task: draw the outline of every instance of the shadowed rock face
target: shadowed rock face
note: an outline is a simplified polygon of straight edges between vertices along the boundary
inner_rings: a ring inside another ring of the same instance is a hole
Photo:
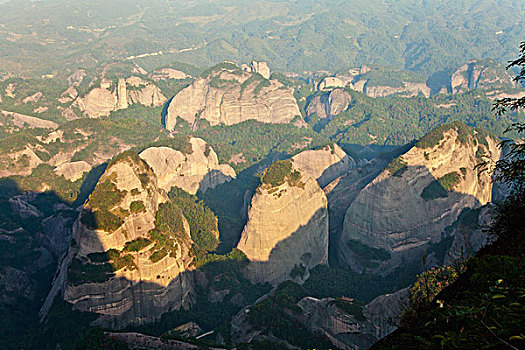
[[[142,238],[150,238],[149,231],[155,227],[155,218],[160,204],[169,200],[164,191],[159,187],[157,178],[149,166],[136,155],[123,157],[110,165],[100,179],[97,188],[109,183],[113,184],[121,196],[117,204],[107,209],[110,213],[121,217],[122,223],[118,228],[99,225],[97,229],[93,228],[82,218],[92,212],[102,211],[95,200],[97,189],[84,206],[82,214],[73,227],[73,242],[63,262],[46,304],[62,289],[64,300],[72,304],[75,309],[93,312],[100,316],[95,323],[116,328],[120,328],[133,323],[151,322],[170,310],[189,307],[193,293],[193,277],[189,269],[192,259],[189,255],[189,250],[192,244],[189,226],[185,218],[181,215],[183,229],[175,238],[175,243],[171,252],[159,259],[151,259],[156,250],[154,240],[137,250],[123,250],[127,243]],[[106,253],[107,260],[116,261],[107,253],[110,249],[121,251],[120,256],[131,258],[131,265],[126,265],[113,269],[113,273],[103,278],[94,278],[79,272],[79,263],[83,271],[95,270],[102,262],[94,258],[94,254]],[[141,210],[133,210],[133,202],[142,202]]]
[[[352,308],[355,312],[351,313],[339,307],[336,300],[332,298],[317,299],[309,296],[302,299],[297,303],[298,310],[289,313],[293,320],[313,333],[324,335],[333,344],[334,348],[347,350],[360,349],[366,349],[382,338],[394,331],[403,313],[407,309],[409,302],[408,298],[409,292],[407,287],[394,293],[379,296],[366,305],[362,305],[349,300],[342,303]],[[265,332],[251,325],[248,318],[250,306],[243,309],[233,318],[231,330],[232,340],[234,344],[263,340],[268,338]],[[264,297],[255,302],[262,302]]]
[[[435,146],[424,148],[415,146],[397,160],[398,167],[389,166],[359,193],[346,212],[343,230],[338,246],[340,260],[344,264],[358,270],[362,270],[362,259],[374,260],[380,271],[386,271],[400,265],[401,257],[410,258],[419,257],[422,250],[430,244],[439,242],[446,227],[452,225],[465,208],[477,208],[491,201],[492,195],[491,177],[489,173],[479,174],[475,166],[481,161],[480,154],[485,154],[493,159],[499,159],[499,151],[493,138],[483,135],[477,136],[473,129],[458,129],[452,123],[450,128],[444,131],[441,139]],[[382,250],[390,256],[379,260],[364,253],[369,248]]]
[[[194,194],[199,190],[203,192],[236,177],[235,171],[227,164],[219,164],[217,155],[213,149],[203,140],[199,138],[191,138],[192,153],[186,154],[168,147],[150,147],[140,153],[140,157],[151,167],[157,176],[159,182],[158,185],[167,192],[174,186],[180,187],[189,193]]]
[[[312,99],[308,105],[306,112],[309,118],[315,114],[322,120],[329,118],[330,119],[339,114],[347,109],[352,99],[350,94],[342,89],[335,89],[328,93],[318,95]]]
[[[261,75],[242,71],[231,63],[231,67],[215,69],[206,76],[198,78],[189,86],[179,92],[170,102],[166,119],[166,129],[173,130],[177,122],[177,116],[193,125],[196,119],[205,119],[212,125],[222,124],[229,125],[252,119],[267,123],[287,123],[300,114],[298,106],[293,94],[293,90],[285,87],[277,81],[264,79]]]
[[[326,263],[328,248],[328,217],[326,197],[314,178],[306,173],[301,173],[300,185],[292,185],[286,181],[280,186],[261,185],[252,199],[248,214],[248,221],[243,231],[237,248],[245,253],[250,261],[246,269],[246,276],[254,282],[268,282],[275,284],[294,278],[300,280],[306,278],[308,274],[308,269],[320,263]],[[291,273],[295,267],[300,268],[305,270],[298,274]]]
[[[492,60],[472,60],[467,63],[454,72],[451,78],[451,87],[453,93],[462,93],[477,89],[495,89],[507,87],[514,87],[515,85],[510,75],[500,63]]]

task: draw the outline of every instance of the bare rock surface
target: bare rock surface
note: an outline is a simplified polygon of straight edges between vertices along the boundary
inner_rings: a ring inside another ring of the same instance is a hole
[[[92,195],[83,208],[83,212],[73,227],[73,241],[62,263],[52,288],[41,311],[41,316],[45,315],[53,298],[62,290],[64,300],[72,304],[74,309],[93,312],[99,315],[95,323],[116,328],[120,328],[130,324],[137,324],[154,321],[167,311],[190,307],[194,293],[193,280],[190,265],[193,259],[188,255],[192,244],[189,226],[185,218],[180,214],[183,226],[175,241],[170,253],[160,258],[151,258],[158,251],[153,242],[136,250],[124,250],[126,243],[150,237],[148,232],[155,227],[155,220],[159,205],[168,200],[166,193],[158,185],[157,177],[146,163],[133,153],[127,153],[109,165],[96,187],[115,186],[120,198],[117,205],[108,209],[96,206]],[[113,272],[84,278],[80,271],[96,270],[101,262],[94,257],[103,254],[113,261],[117,261],[108,255],[111,250],[117,253],[118,259],[125,258],[127,263],[113,266]],[[97,226],[93,228],[89,222],[89,212],[106,211],[110,214],[120,216],[122,220],[120,227]],[[134,210],[132,203],[141,202],[141,208]]]
[[[322,188],[351,169],[355,168],[356,164],[354,160],[343,151],[337,144],[334,143],[319,149],[303,151],[293,157],[293,167],[314,177]]]
[[[140,157],[148,163],[156,174],[159,180],[159,187],[168,192],[175,185],[194,195],[198,190],[205,191],[227,181],[236,177],[235,171],[227,164],[219,164],[218,157],[212,148],[203,140],[199,138],[192,138],[188,141],[191,143],[192,153],[186,154],[168,147],[151,147],[141,152]]]
[[[339,88],[333,90],[328,93],[318,95],[313,98],[308,105],[306,112],[309,118],[316,114],[318,118],[322,120],[326,119],[330,119],[338,115],[342,112],[346,111],[350,104],[352,100],[350,93]]]
[[[84,173],[90,171],[91,167],[87,162],[83,161],[79,161],[77,162],[70,162],[64,163],[56,167],[54,171],[58,175],[60,175],[72,182],[74,182],[82,177]]]
[[[493,89],[497,89],[507,87],[516,87],[510,75],[501,64],[491,60],[472,60],[467,63],[456,70],[451,77],[451,83],[452,93],[462,93],[478,89],[484,90]]]
[[[252,199],[248,212],[248,221],[243,231],[237,248],[244,252],[250,261],[246,269],[246,274],[253,282],[269,282],[273,284],[277,284],[285,280],[294,278],[300,280],[306,277],[308,269],[320,263],[326,263],[328,250],[328,217],[326,197],[314,178],[305,172],[301,172],[300,184],[293,185],[286,181],[278,186],[261,185]],[[298,275],[292,272],[295,268],[305,270]]]
[[[478,208],[492,200],[492,185],[490,173],[479,174],[475,168],[483,154],[497,160],[500,153],[495,139],[463,125],[455,123],[435,130],[426,139],[440,140],[434,145],[423,147],[419,143],[397,159],[362,190],[352,202],[345,215],[343,231],[338,246],[340,260],[345,264],[360,271],[363,267],[359,259],[373,259],[379,270],[389,270],[399,265],[402,258],[409,258],[417,256],[431,243],[436,243],[440,241],[445,228],[453,224],[465,208]],[[379,261],[373,257],[364,257],[358,246],[362,244],[369,248],[383,250],[385,255],[392,256]]]
[[[180,91],[170,102],[166,119],[166,126],[167,130],[173,130],[177,122],[177,117],[182,118],[192,125],[198,119],[205,119],[212,125],[222,124],[229,125],[236,124],[246,120],[256,120],[267,123],[287,123],[300,114],[299,108],[293,94],[293,90],[285,87],[280,83],[274,80],[268,80],[259,75],[243,71],[232,63],[225,62],[221,65],[212,68],[194,81],[191,85]]]

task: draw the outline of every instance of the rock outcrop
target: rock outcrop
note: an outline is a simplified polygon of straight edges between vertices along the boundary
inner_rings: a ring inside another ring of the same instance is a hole
[[[395,323],[400,321],[402,314],[408,307],[408,289],[406,288],[393,293],[379,296],[364,306],[350,298],[327,298],[319,299],[308,296],[302,299],[295,305],[299,307],[292,312],[284,311],[299,325],[303,326],[311,333],[325,336],[332,343],[334,348],[349,350],[368,348],[380,339],[388,335],[396,329]],[[255,342],[270,338],[260,329],[251,325],[248,317],[250,310],[251,305],[240,311],[232,320],[232,340],[234,344]],[[255,305],[265,300],[267,296],[258,300]]]
[[[125,80],[121,77],[116,84],[105,78],[101,80],[100,87],[96,87],[92,89],[83,97],[76,98],[72,105],[78,108],[88,116],[94,118],[108,115],[114,111],[128,108],[131,104],[140,104],[150,107],[155,107],[163,105],[167,100],[158,87],[152,83],[137,77],[133,76]],[[71,97],[75,95],[70,87],[67,94],[63,98]]]
[[[55,168],[54,170],[57,175],[60,175],[72,182],[74,182],[81,178],[85,172],[91,171],[91,166],[87,162],[83,161],[79,161],[77,162],[69,162],[63,163]]]
[[[259,74],[266,79],[270,79],[271,72],[269,67],[266,62],[262,62],[252,61],[249,67],[252,73],[257,73]]]
[[[73,240],[42,311],[44,316],[50,302],[61,289],[64,300],[73,305],[74,309],[92,312],[100,316],[94,323],[119,328],[129,324],[153,321],[167,311],[188,307],[192,301],[193,281],[189,268],[192,259],[188,253],[192,243],[189,226],[179,209],[168,212],[170,232],[165,232],[166,227],[156,228],[157,213],[162,205],[173,206],[166,194],[158,185],[157,178],[149,166],[133,152],[125,152],[113,161],[102,176],[73,227]]]
[[[491,201],[492,195],[491,173],[479,173],[475,167],[485,155],[493,159],[499,159],[499,151],[496,140],[481,130],[472,129],[460,123],[455,123],[441,126],[424,137],[410,150],[390,163],[387,168],[359,193],[346,212],[343,231],[338,245],[339,257],[342,263],[357,270],[365,268],[388,270],[397,267],[403,258],[408,259],[420,256],[421,251],[433,243],[439,243],[445,234],[445,228],[453,224],[464,209],[469,208],[475,209]]]
[[[395,96],[402,97],[412,97],[422,95],[428,98],[430,95],[431,90],[425,83],[403,82],[401,86],[374,85],[372,85],[365,83],[363,88],[363,92],[370,97],[376,98],[381,97]]]
[[[335,143],[332,143],[320,149],[303,151],[293,157],[293,167],[314,177],[318,182],[322,189],[323,188],[337,178],[345,174],[351,169],[355,168],[356,164],[354,160],[349,156]]]
[[[510,75],[501,64],[488,58],[487,60],[472,60],[462,66],[451,75],[451,85],[452,93],[462,93],[478,89],[483,90],[491,90],[503,88],[516,87]]]
[[[319,91],[330,90],[338,88],[344,88],[347,84],[346,82],[339,78],[335,77],[325,77],[318,85],[318,89]]]
[[[308,118],[312,118],[314,114],[321,120],[330,119],[347,110],[352,100],[351,95],[342,89],[338,88],[333,90],[328,93],[323,93],[316,96],[310,101],[307,107],[306,112]]]
[[[220,184],[230,180],[236,177],[235,172],[231,166],[227,164],[219,164],[218,157],[212,148],[203,140],[199,138],[192,138],[188,141],[191,145],[191,153],[186,154],[178,150],[168,147],[151,147],[146,149],[140,153],[140,157],[151,167],[157,176],[159,181],[158,186],[168,192],[175,185],[194,195],[199,190],[203,192]]]
[[[245,271],[248,278],[255,282],[268,282],[276,284],[288,279],[304,280],[308,276],[308,272],[311,267],[327,261],[328,245],[328,217],[326,197],[314,178],[306,172],[302,172],[292,169],[291,160],[275,163],[267,169],[263,178],[263,183],[257,190],[248,209],[248,220],[240,239],[237,248],[244,252],[250,261]]]
[[[167,130],[174,130],[178,116],[192,125],[199,119],[205,119],[212,125],[222,124],[229,125],[252,119],[267,123],[287,123],[300,114],[299,108],[293,94],[293,90],[286,87],[274,80],[267,80],[260,75],[242,71],[239,67],[232,63],[225,62],[206,71],[189,86],[180,91],[170,102],[165,125]]]

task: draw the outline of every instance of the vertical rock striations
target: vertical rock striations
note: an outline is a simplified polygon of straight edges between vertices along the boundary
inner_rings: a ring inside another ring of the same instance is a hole
[[[438,128],[428,134],[407,152],[390,163],[387,168],[359,193],[346,212],[343,231],[338,245],[339,257],[342,263],[358,270],[365,268],[384,270],[392,269],[401,264],[402,259],[410,259],[419,258],[422,250],[446,237],[445,228],[453,224],[465,208],[477,208],[489,202],[492,197],[491,173],[479,173],[475,167],[485,155],[498,160],[499,154],[496,140],[483,131],[470,128],[461,123],[455,122]]]
[[[304,280],[308,275],[309,268],[321,263],[325,263],[327,259],[328,239],[328,218],[326,197],[314,178],[305,172],[301,172],[293,169],[291,160],[277,162],[268,168],[262,177],[262,182],[252,200],[248,213],[248,221],[243,231],[237,248],[244,252],[250,261],[246,269],[247,276],[253,281],[277,284],[288,279]]]
[[[179,92],[170,102],[166,119],[166,128],[171,131],[176,126],[178,116],[193,125],[197,119],[205,119],[212,125],[222,124],[229,125],[252,119],[267,123],[287,123],[300,114],[299,108],[291,90],[275,80],[269,80],[260,75],[243,71],[236,64],[225,62],[206,71],[189,86]]]
[[[150,167],[133,152],[129,151],[116,157],[107,168],[83,209],[73,228],[73,242],[63,262],[46,304],[47,306],[61,288],[65,300],[72,304],[75,309],[93,312],[99,315],[95,323],[116,328],[158,319],[165,312],[181,308],[187,308],[192,301],[193,289],[193,279],[188,270],[192,260],[189,253],[192,243],[189,226],[181,211],[158,185],[158,180]]]
[[[235,171],[227,164],[219,164],[217,155],[213,149],[203,140],[199,138],[192,138],[189,140],[191,152],[182,151],[167,147],[149,147],[140,153],[140,157],[149,164],[157,176],[159,187],[168,192],[174,186],[180,187],[189,193],[194,194],[199,190],[203,192],[220,184],[230,180],[236,177]]]

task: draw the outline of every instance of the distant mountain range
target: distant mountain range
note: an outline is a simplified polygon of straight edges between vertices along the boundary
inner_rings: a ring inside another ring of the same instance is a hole
[[[52,74],[64,68],[92,67],[111,59],[128,59],[145,66],[176,60],[207,67],[226,59],[246,62],[252,59],[267,61],[276,71],[333,70],[373,63],[411,70],[438,81],[469,59],[480,58],[493,58],[501,62],[507,61],[525,33],[525,3],[517,0],[495,1],[491,0],[475,1],[458,0],[414,2],[407,0],[398,1],[366,0],[339,1],[333,0],[314,1],[310,0],[284,1],[269,0],[250,2],[241,0],[213,1],[149,0],[75,1],[53,0],[34,2],[26,0],[3,3],[0,12],[0,71],[4,74]]]

